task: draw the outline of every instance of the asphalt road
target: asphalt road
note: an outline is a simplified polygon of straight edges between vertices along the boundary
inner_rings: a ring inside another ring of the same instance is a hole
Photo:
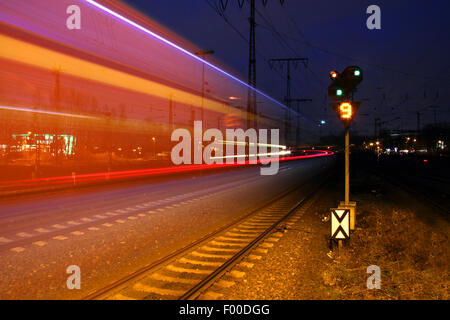
[[[241,216],[276,194],[297,184],[303,184],[318,175],[331,165],[334,156],[281,163],[279,174],[272,176],[260,176],[258,168],[249,168],[154,182],[135,182],[39,195],[25,196],[13,199],[3,199],[0,203],[0,299],[79,299],[194,241]],[[78,265],[81,270],[81,289],[69,290],[65,284],[69,275],[65,272],[69,265]]]

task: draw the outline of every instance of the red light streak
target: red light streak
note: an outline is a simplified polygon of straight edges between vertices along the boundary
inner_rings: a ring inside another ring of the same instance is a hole
[[[68,184],[84,182],[103,181],[107,180],[120,179],[158,175],[197,171],[215,169],[219,168],[261,164],[260,160],[246,161],[245,163],[219,164],[184,165],[180,166],[147,169],[131,170],[108,172],[103,172],[87,174],[83,174],[74,176],[61,176],[45,178],[5,181],[0,182],[0,186],[20,185],[25,184],[28,188],[31,184],[48,185],[46,186],[53,185]],[[305,150],[305,152],[314,152],[318,154],[295,156],[282,158],[264,159],[264,164],[274,161],[290,161],[302,159],[330,156],[334,154],[334,152],[326,150]]]

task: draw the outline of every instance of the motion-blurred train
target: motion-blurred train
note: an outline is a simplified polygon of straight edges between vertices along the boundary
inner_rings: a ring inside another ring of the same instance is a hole
[[[61,177],[80,177],[102,172],[119,172],[171,166],[170,153],[173,144],[170,140],[171,133],[176,127],[192,130],[193,120],[203,120],[203,128],[247,128],[249,119],[256,119],[259,128],[280,128],[282,144],[291,146],[310,141],[310,125],[294,114],[287,116],[286,107],[266,94],[250,87],[242,80],[214,64],[203,60],[194,53],[196,48],[128,6],[115,0],[94,1],[90,0],[0,0],[0,185],[3,189],[36,181],[65,181]],[[80,9],[80,29],[68,28],[67,21],[72,13],[68,8],[75,5]],[[256,98],[258,109],[256,114],[247,112],[248,96]],[[288,120],[290,128],[301,127],[300,134],[293,129],[285,136]]]

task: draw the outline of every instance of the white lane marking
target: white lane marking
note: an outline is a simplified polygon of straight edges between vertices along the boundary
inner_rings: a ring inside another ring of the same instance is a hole
[[[137,217],[133,216],[129,216],[128,219],[130,220],[134,220],[139,219]]]
[[[219,262],[202,261],[198,260],[194,260],[186,258],[182,257],[184,258],[179,259],[179,262],[184,263],[196,265],[207,266],[217,267],[223,264]]]
[[[165,210],[161,208],[159,208],[155,210],[162,212]]]
[[[273,243],[264,242],[264,243],[260,245],[265,248],[269,248],[273,247]]]
[[[126,221],[122,220],[118,219],[120,220],[116,220],[116,222],[121,223],[126,223],[124,222]]]
[[[109,223],[103,223],[105,224],[101,224],[106,227],[110,227],[114,225]]]
[[[248,259],[255,260],[260,260],[262,257],[258,255],[249,254],[251,255],[247,256],[250,258]]]
[[[106,212],[105,214],[110,216],[114,216],[118,214],[117,213],[111,212]]]
[[[95,215],[93,216],[99,219],[105,219],[106,217],[107,216],[99,215]]]
[[[13,241],[4,237],[0,237],[0,242],[4,243],[8,243]]]
[[[88,230],[92,231],[96,231],[101,230],[99,228],[95,227],[89,227]]]
[[[270,238],[269,238],[265,241],[276,242],[280,240],[281,239],[276,237],[272,237]]]
[[[41,247],[46,245],[47,243],[48,242],[40,241],[36,241],[38,242],[33,242],[33,244]]]
[[[149,210],[151,211],[147,211],[147,213],[152,214],[157,213],[155,211]]]
[[[213,271],[211,270],[207,270],[193,269],[187,268],[177,267],[173,265],[169,265],[165,268],[168,269],[168,270],[180,273],[185,273],[204,274],[209,274]]]
[[[26,250],[22,247],[16,247],[11,249],[10,250],[10,251],[17,252],[22,252]]]
[[[24,232],[19,233],[15,234],[20,237],[31,237],[32,235],[28,233]]]
[[[136,283],[133,287],[134,290],[149,293],[154,293],[160,295],[179,296],[183,295],[185,292],[181,290],[164,289],[150,286],[139,283]]]
[[[179,278],[162,275],[158,273],[155,273],[151,275],[152,278],[156,280],[169,282],[178,283],[191,284],[195,284],[199,281],[191,279]]]
[[[75,232],[71,232],[71,234],[79,236],[85,234],[83,232],[79,231],[73,231]]]
[[[68,238],[64,236],[61,235],[53,237],[53,239],[58,240],[62,240],[60,241],[64,240],[67,240]]]
[[[138,214],[138,216],[143,217],[147,216],[146,215],[141,213],[142,214]]]
[[[39,228],[37,229],[34,230],[41,233],[45,233],[50,232],[50,230],[43,228]]]
[[[268,252],[268,249],[257,248],[256,251],[260,253],[265,254]]]
[[[73,225],[77,225],[81,224],[81,223],[74,221],[68,221],[67,224]]]
[[[89,218],[85,218],[87,217],[79,219],[82,221],[88,222],[92,222],[93,220]]]

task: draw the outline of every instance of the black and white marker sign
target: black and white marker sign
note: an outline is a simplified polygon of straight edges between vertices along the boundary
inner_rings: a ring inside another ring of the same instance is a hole
[[[350,234],[350,209],[331,209],[331,238],[340,240],[344,239],[348,239]]]

